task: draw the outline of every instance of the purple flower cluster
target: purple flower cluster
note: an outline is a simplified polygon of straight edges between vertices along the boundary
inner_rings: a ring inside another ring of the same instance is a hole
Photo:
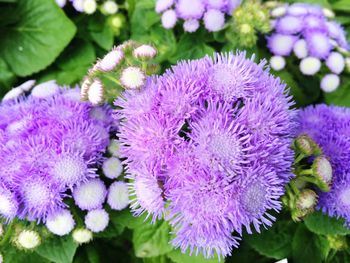
[[[172,244],[184,252],[188,250],[210,257],[216,253],[220,256],[230,255],[233,246],[237,246],[239,238],[232,236],[232,232],[242,233],[244,226],[248,233],[252,233],[251,225],[259,232],[260,226],[270,226],[275,219],[268,210],[280,211],[281,207],[280,198],[284,191],[284,186],[292,176],[291,169],[293,158],[293,152],[290,148],[295,127],[296,111],[289,109],[293,104],[284,84],[265,70],[265,61],[257,64],[242,53],[216,54],[214,58],[207,57],[197,60],[179,63],[161,76],[149,78],[143,89],[139,91],[127,91],[114,102],[117,107],[116,117],[121,120],[120,131],[121,155],[126,157],[127,170],[130,181],[131,207],[136,216],[146,213],[154,220],[163,218],[170,223],[175,234]]]
[[[321,82],[321,89],[327,92],[332,92],[339,86],[340,80],[338,75],[344,70],[345,64],[345,60],[341,52],[349,50],[349,45],[347,41],[345,31],[339,23],[326,17],[327,12],[317,5],[302,3],[297,3],[287,6],[280,6],[270,12],[276,19],[272,24],[274,31],[272,35],[268,37],[268,48],[275,57],[271,60],[271,65],[274,69],[279,70],[283,69],[285,64],[283,57],[288,57],[294,52],[295,56],[300,60],[300,71],[305,75],[313,75],[320,71],[322,61],[330,72],[324,76]],[[275,59],[277,56],[279,60]]]
[[[350,140],[350,109],[343,107],[322,105],[310,106],[301,111],[299,115],[300,127],[300,133],[307,133],[320,145],[325,155],[329,157],[333,167],[333,179],[330,192],[324,193],[320,193],[319,199],[318,208],[329,215],[345,218],[348,225],[350,226]]]
[[[200,25],[200,19],[203,19],[204,26],[209,31],[213,32],[221,30],[224,26],[225,22],[225,15],[232,16],[232,12],[241,4],[241,0],[190,0],[192,1],[184,0],[157,0],[155,9],[157,13],[162,13],[162,21],[163,27],[169,29],[174,27],[178,19],[184,20],[183,29],[188,32],[196,32]]]
[[[47,217],[65,207],[63,200],[69,192],[95,179],[98,165],[104,160],[102,156],[110,142],[110,132],[115,130],[115,122],[111,116],[111,107],[105,105],[93,108],[87,103],[80,102],[80,92],[79,88],[69,89],[60,87],[53,82],[49,82],[34,87],[30,96],[11,99],[4,101],[0,104],[0,215],[8,221],[12,220],[16,216],[22,219],[45,221]]]

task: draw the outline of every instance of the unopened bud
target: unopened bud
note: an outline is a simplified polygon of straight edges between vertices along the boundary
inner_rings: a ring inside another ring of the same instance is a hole
[[[153,47],[149,45],[142,45],[138,47],[133,51],[133,56],[138,59],[145,60],[151,59],[155,57],[157,54],[157,50]]]
[[[102,82],[98,79],[95,79],[88,90],[88,100],[94,105],[98,105],[104,102],[104,90]]]
[[[329,191],[329,187],[331,183],[332,179],[332,167],[330,161],[324,156],[318,156],[314,161],[312,167],[314,175],[315,176],[321,181],[322,185],[321,190],[325,191]]]
[[[89,243],[92,240],[93,236],[92,232],[90,230],[82,228],[81,228],[73,231],[72,236],[75,242],[77,242],[79,244]]]
[[[146,81],[146,77],[144,73],[140,68],[132,66],[129,67],[124,69],[121,74],[120,79],[121,84],[127,89],[131,89],[132,90],[141,88],[144,85]]]
[[[313,155],[317,155],[321,154],[321,150],[320,148],[313,139],[311,139],[308,135],[304,134],[299,136],[295,139],[295,143],[294,143],[297,150],[301,153],[307,156]]]
[[[28,230],[22,230],[15,239],[15,243],[16,245],[19,249],[32,250],[39,246],[41,242],[41,239],[39,235],[36,231]]]

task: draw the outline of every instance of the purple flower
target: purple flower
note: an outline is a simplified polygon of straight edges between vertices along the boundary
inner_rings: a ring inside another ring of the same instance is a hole
[[[350,108],[334,106],[321,105],[314,106],[309,106],[299,113],[300,133],[307,133],[320,145],[325,155],[329,157],[331,162],[334,173],[334,178],[331,187],[331,191],[327,193],[319,193],[319,199],[318,208],[331,216],[344,217],[349,225],[350,223],[350,206],[349,202],[350,184],[350,142],[349,138],[350,132]]]
[[[292,176],[290,168],[293,160],[293,153],[290,146],[296,127],[295,118],[297,113],[289,108],[294,105],[287,93],[285,85],[268,73],[263,60],[260,64],[253,63],[253,58],[247,59],[244,53],[216,54],[213,59],[208,56],[198,60],[179,63],[157,78],[153,77],[149,79],[144,89],[139,92],[127,91],[114,102],[118,109],[115,116],[121,123],[119,134],[121,146],[121,155],[126,158],[127,176],[130,180],[129,187],[131,191],[131,208],[136,216],[146,213],[154,220],[164,218],[170,222],[175,234],[172,244],[185,252],[188,248],[191,253],[201,253],[208,258],[216,253],[220,256],[229,255],[233,247],[238,245],[238,238],[231,235],[234,231],[241,235],[245,226],[251,234],[250,223],[259,232],[260,225],[270,226],[274,219],[267,210],[281,210],[280,197],[283,193],[283,188]]]
[[[199,20],[203,18],[204,25],[207,30],[211,32],[219,31],[224,27],[225,21],[225,15],[232,16],[233,11],[241,4],[241,0],[190,0],[192,1],[184,0],[157,0],[155,9],[157,13],[162,13],[161,20],[163,27],[169,29],[174,27],[178,19],[184,20],[183,26],[184,30],[191,33],[197,31],[200,25]]]
[[[16,216],[23,219],[45,221],[47,217],[54,214],[66,206],[63,201],[69,195],[71,190],[75,188],[97,176],[96,172],[99,164],[104,160],[102,156],[109,144],[109,133],[116,130],[116,123],[111,116],[111,107],[105,105],[94,109],[91,105],[76,100],[76,94],[80,93],[78,89],[68,89],[58,86],[55,82],[50,81],[45,91],[45,83],[33,88],[34,95],[22,97],[4,102],[0,105],[0,139],[1,143],[0,160],[2,164],[0,168],[0,179],[2,183],[0,193],[0,197],[3,208],[0,204],[0,215],[7,220],[11,220]],[[12,207],[5,203],[12,198]]]
[[[314,75],[320,71],[323,62],[325,62],[330,71],[337,74],[343,71],[344,65],[344,59],[334,54],[337,49],[341,48],[346,50],[350,49],[349,43],[347,42],[346,33],[339,23],[331,20],[324,13],[321,6],[304,3],[295,3],[291,5],[279,6],[271,12],[281,14],[272,25],[273,31],[271,36],[267,37],[267,45],[273,56],[290,56],[292,48],[297,58],[301,59],[300,66],[301,72],[305,75]],[[339,85],[340,81],[340,77],[333,74],[325,74],[320,84],[320,88],[326,92],[333,92]],[[285,8],[287,12],[281,13],[280,8]]]

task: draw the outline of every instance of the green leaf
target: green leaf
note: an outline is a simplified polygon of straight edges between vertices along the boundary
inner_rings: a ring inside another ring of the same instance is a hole
[[[342,0],[338,1],[332,4],[332,8],[335,10],[343,11],[347,11],[350,12],[350,5],[349,0]]]
[[[334,104],[336,105],[350,107],[350,78],[343,77],[341,81],[342,81],[343,84],[339,87],[338,87],[336,91],[329,93],[324,93],[324,98],[326,103],[329,104]]]
[[[68,263],[72,262],[74,256],[78,246],[73,240],[71,236],[67,237],[55,237],[45,241],[42,245],[37,248],[36,251],[39,255],[53,262],[58,263]]]
[[[272,228],[264,229],[260,234],[258,233],[251,235],[246,235],[244,238],[245,242],[246,242],[259,253],[264,256],[276,259],[280,259],[287,258],[291,253],[291,248],[290,244],[292,243],[294,231],[295,231],[295,224],[290,221],[283,220],[279,220],[272,225]]]
[[[307,228],[314,233],[318,234],[319,235],[345,235],[350,234],[350,229],[344,226],[345,220],[327,216],[320,212],[314,212],[305,218],[304,221]]]
[[[216,263],[221,262],[216,258],[206,259],[201,255],[196,256],[194,255],[191,256],[187,253],[183,253],[178,249],[176,249],[167,254],[168,257],[175,263]]]
[[[1,58],[0,59],[0,97],[2,97],[9,89],[14,83],[16,79],[16,78],[15,74],[11,71],[5,61]]]
[[[60,56],[55,63],[57,66],[57,68],[52,68],[44,73],[47,73],[41,76],[40,81],[45,81],[49,80],[54,79],[60,84],[72,85],[82,80],[82,79],[86,74],[88,70],[95,61],[96,57],[95,51],[93,46],[90,42],[82,41],[84,40],[75,39],[71,44]]]
[[[37,254],[33,252],[32,253],[28,252],[26,253],[22,251],[20,251],[11,246],[12,247],[7,247],[6,249],[1,251],[2,256],[3,254],[4,263],[24,263],[22,262],[29,263],[48,263],[48,261],[41,257]]]
[[[169,243],[169,236],[170,228],[167,222],[163,221],[159,221],[154,224],[146,223],[134,229],[133,236],[133,240],[135,255],[142,258],[155,257],[163,255],[171,251],[173,247]]]
[[[211,57],[215,51],[213,48],[207,45],[203,42],[201,37],[196,35],[197,34],[191,34],[185,33],[187,34],[182,35],[178,43],[177,48],[175,55],[170,58],[170,62],[175,63],[179,60],[184,59],[195,59],[200,58],[206,55],[210,55]]]
[[[140,0],[136,2],[135,9],[132,15],[131,20],[131,39],[138,41],[142,43],[151,43],[156,46],[159,52],[159,56],[156,58],[159,62],[167,60],[171,56],[175,53],[176,49],[176,40],[173,31],[163,28],[160,22],[160,16],[154,11],[154,7],[155,1],[151,0]]]
[[[28,76],[45,68],[52,63],[72,39],[76,31],[74,24],[66,17],[64,13],[53,0],[19,0],[15,6],[4,8],[2,12],[11,12],[18,20],[14,23],[8,24],[5,28],[1,28],[0,54],[8,64],[13,72],[20,76]]]
[[[292,244],[294,262],[306,262],[321,263],[327,256],[330,248],[329,247],[327,240],[312,233],[308,231],[306,227],[300,223],[294,236]]]
[[[139,217],[134,217],[128,209],[118,212],[112,211],[110,215],[111,222],[116,225],[120,225],[124,227],[126,227],[130,229],[135,229],[142,226],[143,225],[151,224],[150,220],[145,221],[146,215],[143,215]]]
[[[170,259],[169,261],[167,257],[163,255],[163,256],[156,257],[144,258],[143,257],[143,262],[146,263],[170,263]]]
[[[110,50],[112,47],[114,43],[114,35],[112,30],[107,22],[107,21],[103,15],[94,15],[89,21],[88,29],[90,33],[91,38],[102,48],[106,50]]]

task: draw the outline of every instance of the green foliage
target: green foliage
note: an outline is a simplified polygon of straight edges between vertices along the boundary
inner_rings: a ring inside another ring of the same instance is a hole
[[[54,237],[48,240],[44,240],[46,241],[36,249],[37,253],[44,258],[48,259],[50,261],[56,263],[68,263],[72,262],[74,256],[78,245],[73,241],[72,237]]]
[[[304,223],[305,221],[305,226],[311,231],[316,234],[321,235],[345,235],[350,234],[350,229],[346,227],[345,226],[345,220],[342,219],[332,218],[323,214],[320,212],[314,212],[305,218]]]
[[[16,4],[12,4],[8,6],[1,7],[1,12],[6,15],[15,17],[16,19],[9,20],[8,23],[0,25],[1,30],[0,55],[6,62],[14,73],[19,76],[27,76],[44,69],[54,61],[72,39],[76,31],[74,24],[68,19],[60,8],[56,4],[53,0],[19,0]]]

